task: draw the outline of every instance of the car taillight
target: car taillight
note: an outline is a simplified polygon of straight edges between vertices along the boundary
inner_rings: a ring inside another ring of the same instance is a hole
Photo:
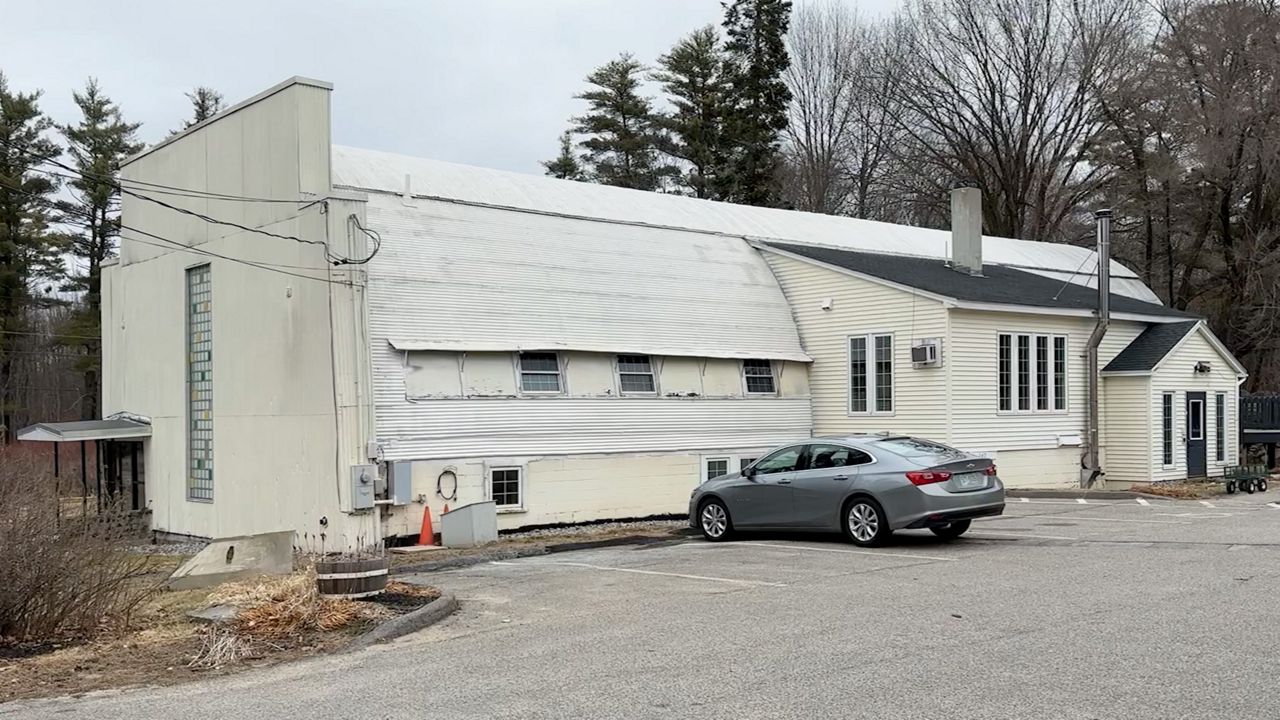
[[[997,472],[996,466],[993,464],[983,469],[983,474],[989,476],[996,476]]]
[[[945,482],[951,478],[951,473],[943,471],[911,471],[906,473],[907,477],[912,484],[917,486],[936,483]]]

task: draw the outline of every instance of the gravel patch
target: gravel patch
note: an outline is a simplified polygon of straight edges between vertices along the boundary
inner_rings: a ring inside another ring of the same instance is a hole
[[[194,555],[206,547],[207,543],[198,541],[185,542],[135,545],[128,548],[129,552],[146,555],[165,556],[187,556]]]
[[[619,534],[637,534],[674,532],[688,525],[687,520],[647,520],[630,522],[607,522],[582,525],[553,527],[501,534],[500,540],[536,539],[550,537],[571,537]]]

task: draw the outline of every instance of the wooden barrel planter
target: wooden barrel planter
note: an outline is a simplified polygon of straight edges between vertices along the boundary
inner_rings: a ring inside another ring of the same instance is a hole
[[[382,593],[385,589],[388,576],[388,558],[348,560],[318,560],[315,565],[318,591],[321,597],[337,599],[351,599],[367,597]]]

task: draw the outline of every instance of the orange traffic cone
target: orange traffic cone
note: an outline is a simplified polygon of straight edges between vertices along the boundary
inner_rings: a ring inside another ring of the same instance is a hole
[[[449,511],[449,505],[446,503],[443,507],[442,514],[447,514]]]
[[[430,507],[424,505],[424,512],[421,527],[420,534],[417,545],[422,546],[430,546],[434,545],[434,535]]]

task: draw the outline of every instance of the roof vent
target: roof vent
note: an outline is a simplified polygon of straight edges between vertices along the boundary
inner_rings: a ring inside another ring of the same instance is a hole
[[[976,188],[957,188],[951,191],[952,247],[951,258],[953,269],[974,276],[982,275],[983,266],[982,257],[982,210],[981,191]]]

